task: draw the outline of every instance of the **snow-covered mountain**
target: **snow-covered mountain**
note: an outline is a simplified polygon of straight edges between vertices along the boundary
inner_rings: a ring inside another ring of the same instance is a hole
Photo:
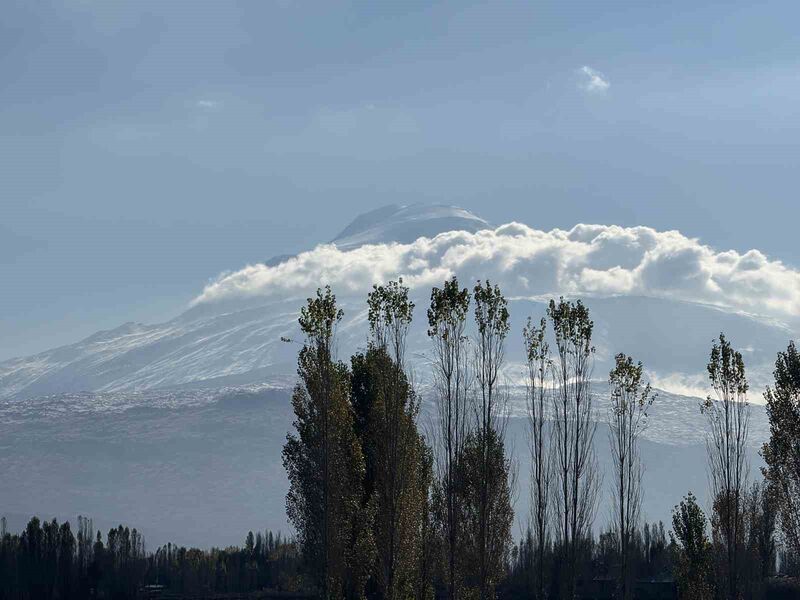
[[[408,351],[425,401],[428,345],[423,314],[432,287],[455,273],[465,286],[487,277],[499,283],[510,298],[511,327],[506,372],[513,393],[509,440],[520,463],[518,516],[527,514],[525,428],[518,377],[523,373],[521,330],[527,318],[541,319],[548,299],[563,294],[584,299],[594,319],[597,354],[594,390],[599,421],[604,419],[607,390],[603,382],[616,352],[623,351],[643,361],[660,396],[653,408],[643,451],[647,467],[645,512],[648,519],[667,519],[671,507],[688,488],[705,498],[704,426],[697,400],[708,392],[704,370],[712,339],[722,330],[744,353],[755,401],[768,378],[775,355],[796,333],[798,276],[794,271],[757,253],[717,252],[675,232],[657,232],[651,229],[579,225],[570,230],[545,232],[515,223],[494,227],[467,211],[456,207],[392,206],[359,216],[330,243],[223,274],[202,290],[184,314],[155,325],[131,323],[43,353],[0,363],[0,469],[14,485],[0,488],[0,508],[16,528],[32,512],[64,519],[88,513],[104,528],[123,520],[142,529],[152,545],[170,540],[201,545],[240,543],[239,534],[258,527],[284,528],[285,477],[279,451],[292,420],[288,391],[295,381],[296,343],[283,343],[280,338],[299,339],[298,308],[319,284],[332,284],[346,313],[338,332],[341,359],[367,343],[365,297],[373,283],[403,276],[417,305]],[[751,432],[752,462],[768,431],[763,406],[754,405]],[[607,466],[607,440],[601,423],[596,440],[601,463]]]
[[[442,232],[455,231],[466,231],[473,232],[489,228],[488,222],[463,209],[451,206],[421,205],[417,204],[408,206],[391,205],[360,215],[337,236],[331,242],[344,251],[368,244],[379,244],[389,242],[410,243],[421,237],[433,237]]]
[[[296,316],[304,296],[276,301],[267,298],[197,306],[166,322],[154,325],[128,322],[115,329],[99,332],[79,342],[27,357],[13,359],[0,363],[0,398],[20,398],[67,392],[97,391],[102,392],[136,391],[183,386],[240,384],[268,381],[280,383],[293,374],[295,349],[279,342],[281,337],[296,336]],[[351,249],[368,244],[412,241],[450,231],[477,231],[488,226],[487,222],[458,207],[413,205],[409,206],[388,206],[359,216],[332,241],[337,248]],[[295,258],[287,255],[268,260],[266,264],[278,266]]]
[[[389,206],[358,217],[331,242],[299,255],[252,266],[222,277],[206,288],[189,310],[167,322],[153,325],[131,323],[43,353],[0,363],[0,399],[16,399],[68,392],[116,392],[264,383],[288,385],[293,379],[296,348],[279,340],[298,337],[296,316],[305,299],[319,284],[331,282],[345,310],[339,348],[343,358],[366,342],[364,297],[373,283],[402,275],[410,284],[418,309],[410,347],[422,366],[428,345],[424,327],[424,307],[431,287],[456,272],[467,286],[480,277],[499,281],[511,299],[510,377],[522,356],[519,332],[527,317],[543,317],[547,298],[563,293],[584,297],[596,322],[599,375],[601,379],[615,352],[624,351],[644,361],[656,385],[681,393],[705,395],[702,373],[711,339],[722,330],[744,350],[756,386],[762,385],[774,356],[793,335],[793,327],[781,320],[752,314],[737,307],[713,305],[697,290],[681,288],[693,277],[679,252],[654,265],[653,255],[666,243],[648,239],[657,234],[651,230],[593,229],[581,225],[568,232],[539,232],[514,223],[492,230],[487,222],[461,208],[442,206]],[[588,277],[617,277],[626,267],[644,282],[622,291],[617,282],[598,288]],[[576,276],[568,274],[577,260],[571,255],[584,248],[593,249]],[[676,280],[676,284],[662,281],[666,276]],[[532,242],[540,245],[527,251]]]

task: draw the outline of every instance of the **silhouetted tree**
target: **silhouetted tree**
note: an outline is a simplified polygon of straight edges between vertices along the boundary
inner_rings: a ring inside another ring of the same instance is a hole
[[[446,579],[448,596],[451,600],[457,598],[458,578],[457,567],[459,534],[461,526],[461,518],[457,495],[458,491],[457,473],[468,431],[468,390],[469,386],[467,344],[465,334],[466,318],[470,300],[468,290],[459,288],[458,280],[454,277],[444,283],[443,288],[432,288],[430,307],[427,312],[429,328],[428,335],[433,343],[433,376],[435,388],[435,399],[438,415],[437,457],[438,482],[441,492],[443,514],[441,520],[444,538],[447,567]]]
[[[526,391],[528,422],[528,437],[531,462],[531,513],[530,548],[525,550],[530,552],[530,558],[535,564],[535,596],[541,600],[545,595],[545,554],[550,544],[550,529],[551,505],[550,507],[553,450],[547,425],[547,405],[552,394],[552,387],[548,395],[548,388],[552,374],[552,361],[548,344],[546,340],[546,320],[542,318],[538,327],[532,324],[530,317],[523,331],[524,346],[527,365]]]
[[[716,395],[716,400],[709,396],[704,405],[704,411],[708,417],[709,431],[707,442],[714,514],[712,521],[718,542],[721,546],[725,557],[722,579],[726,580],[729,599],[735,600],[738,595],[739,560],[742,551],[744,504],[748,469],[746,451],[749,429],[749,407],[746,397],[748,386],[745,374],[745,368],[741,353],[734,350],[724,334],[720,334],[718,342],[714,341],[707,369],[710,381]]]
[[[778,511],[781,529],[785,541],[793,554],[800,556],[800,354],[792,340],[784,352],[779,352],[775,365],[773,387],[768,387],[764,395],[770,427],[770,438],[763,447],[762,454],[766,464],[764,474],[767,480]]]
[[[591,385],[594,351],[592,344],[593,323],[586,308],[579,299],[576,303],[562,299],[558,302],[550,301],[548,312],[555,335],[556,355],[554,363],[556,376],[556,388],[553,395],[553,421],[555,452],[554,471],[556,500],[554,507],[559,526],[555,528],[561,551],[560,575],[565,597],[570,598],[574,595],[576,577],[579,566],[579,546],[591,531],[601,479],[593,442],[596,429],[592,407]]]
[[[642,381],[642,362],[634,363],[632,358],[619,353],[615,358],[615,366],[609,375],[611,398],[609,412],[609,436],[614,479],[613,490],[613,522],[621,564],[620,579],[621,599],[626,600],[632,597],[631,580],[631,544],[639,522],[642,502],[642,478],[643,472],[639,442],[640,437],[646,427],[647,411],[653,400],[650,385]]]
[[[777,555],[777,548],[775,536],[776,520],[775,501],[771,496],[765,483],[755,482],[747,492],[744,503],[745,557],[741,568],[742,592],[745,598],[762,599],[764,592],[764,584],[766,579],[774,575]]]
[[[461,523],[459,565],[465,590],[464,595],[477,592],[478,596],[493,598],[495,588],[505,574],[511,543],[511,527],[514,515],[511,503],[511,487],[509,482],[511,469],[510,461],[506,458],[502,441],[496,430],[490,429],[485,436],[477,431],[473,431],[468,434],[457,470],[457,499],[461,508]],[[481,540],[482,520],[486,529],[484,541],[486,546],[484,555],[481,551]],[[481,515],[481,502],[484,492],[487,509],[485,515]]]
[[[474,342],[474,370],[476,381],[476,396],[473,403],[475,423],[465,442],[465,455],[461,465],[460,494],[465,515],[465,550],[467,555],[469,578],[475,585],[481,600],[494,597],[494,591],[506,565],[511,545],[510,527],[513,516],[510,485],[511,465],[505,455],[505,433],[507,393],[499,381],[505,357],[505,341],[509,330],[507,302],[497,285],[492,286],[488,280],[483,286],[479,280],[473,291],[476,332]]]
[[[673,530],[669,534],[675,548],[676,574],[680,600],[709,600],[714,597],[713,562],[713,550],[706,532],[706,516],[697,503],[695,496],[691,492],[674,508],[672,516]]]

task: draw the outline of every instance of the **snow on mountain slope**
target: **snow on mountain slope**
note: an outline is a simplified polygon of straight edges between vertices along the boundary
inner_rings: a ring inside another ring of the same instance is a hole
[[[391,205],[374,210],[359,216],[331,242],[339,248],[345,250],[368,244],[377,244],[392,241],[400,243],[410,243],[421,237],[433,237],[439,233],[450,231],[466,231],[473,232],[489,228],[488,222],[463,209],[450,206],[435,206],[417,204],[408,206]]]
[[[279,342],[282,337],[298,340],[297,313],[303,300],[299,297],[196,318],[179,317],[164,324],[150,326],[129,324],[94,336],[73,345],[60,348],[26,359],[17,359],[0,365],[0,381],[3,397],[18,398],[79,391],[116,392],[205,385],[210,386],[264,382],[292,384],[297,345]],[[712,338],[723,330],[734,340],[746,340],[745,353],[756,393],[764,384],[776,351],[785,346],[791,334],[783,328],[742,315],[726,313],[710,307],[642,297],[586,298],[596,324],[597,374],[601,379],[615,353],[623,350],[644,361],[658,386],[691,392],[694,387],[705,393],[703,371]],[[345,317],[339,332],[339,354],[344,358],[365,344],[367,332],[362,298],[343,299]],[[521,375],[522,344],[518,334],[528,315],[538,320],[547,309],[543,302],[519,299],[510,303],[513,336],[509,340],[509,378]],[[416,320],[410,333],[409,350],[415,358],[421,379],[426,375],[425,358],[428,348],[422,309],[418,307]],[[418,306],[424,306],[424,294],[414,294]]]
[[[755,398],[767,380],[776,353],[794,336],[800,275],[754,251],[743,254],[714,251],[675,232],[657,232],[650,229],[579,225],[569,231],[541,232],[516,223],[490,229],[485,221],[459,208],[410,206],[380,209],[357,218],[330,244],[269,265],[254,265],[221,277],[207,287],[187,312],[163,324],[147,325],[131,323],[34,356],[0,363],[0,398],[17,399],[68,392],[115,392],[264,383],[292,385],[297,345],[281,343],[281,337],[298,339],[297,316],[300,307],[318,285],[331,282],[346,313],[340,329],[339,352],[343,358],[365,344],[367,332],[364,299],[372,284],[403,275],[418,306],[409,344],[421,380],[426,376],[425,357],[429,345],[425,333],[424,310],[431,288],[455,273],[466,286],[485,276],[499,282],[511,299],[512,335],[509,341],[508,374],[512,380],[522,372],[521,328],[527,316],[537,319],[544,315],[546,299],[561,294],[584,298],[596,323],[597,375],[602,380],[615,353],[623,350],[644,362],[657,387],[690,395],[706,395],[704,367],[711,341],[721,330],[745,353]]]
[[[286,530],[284,504],[287,481],[280,460],[280,449],[293,420],[288,389],[294,384],[297,343],[282,343],[281,337],[298,341],[297,311],[318,285],[332,284],[346,314],[339,328],[338,355],[344,359],[367,343],[365,296],[372,284],[403,275],[417,307],[407,346],[426,412],[432,410],[427,382],[429,345],[424,316],[431,288],[456,273],[465,286],[487,277],[500,284],[510,299],[511,327],[506,372],[512,396],[507,442],[520,461],[517,515],[526,515],[528,467],[521,379],[524,373],[521,331],[527,317],[542,318],[549,298],[562,294],[584,299],[595,322],[596,359],[593,388],[598,428],[595,443],[602,470],[610,469],[605,417],[609,400],[605,380],[615,353],[624,351],[643,361],[660,396],[652,408],[643,446],[646,519],[668,519],[671,507],[689,488],[707,503],[704,434],[698,399],[708,393],[705,366],[712,339],[722,330],[745,355],[753,400],[758,401],[776,354],[796,334],[798,309],[796,272],[757,253],[716,252],[675,232],[659,232],[646,228],[578,225],[571,230],[544,232],[514,223],[492,229],[481,219],[461,209],[446,207],[388,207],[359,217],[329,244],[223,275],[206,287],[189,309],[172,320],[152,325],[129,323],[65,347],[0,363],[0,469],[14,485],[3,487],[0,502],[6,514],[56,516],[61,520],[88,513],[104,528],[123,521],[141,528],[151,545],[172,541],[202,545],[239,543],[245,531],[261,527]],[[750,450],[752,472],[758,472],[757,449],[769,434],[763,405],[752,406]],[[601,526],[609,512],[605,493],[597,517]]]

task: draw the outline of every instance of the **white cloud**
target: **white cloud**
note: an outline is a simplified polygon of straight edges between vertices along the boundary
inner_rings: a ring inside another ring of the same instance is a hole
[[[711,392],[707,374],[693,374],[677,373],[661,374],[653,372],[648,373],[650,382],[655,388],[679,395],[700,398],[706,398]]]
[[[215,109],[219,107],[219,102],[213,100],[207,99],[201,99],[196,102],[196,107],[202,109],[207,110],[211,110]]]
[[[660,232],[648,227],[630,227],[579,224],[567,231],[557,229],[547,232],[533,229],[518,222],[474,233],[450,232],[404,244],[369,245],[343,252],[334,245],[321,245],[276,266],[252,265],[233,273],[223,274],[205,288],[194,304],[258,296],[278,299],[310,293],[320,285],[329,283],[341,296],[365,294],[373,284],[402,276],[409,287],[424,290],[454,274],[466,282],[489,277],[501,285],[509,297],[535,297],[549,294],[642,295],[709,304],[730,310],[760,315],[781,320],[793,320],[800,317],[800,273],[754,249],[742,255],[734,251],[719,252],[676,231]]]
[[[580,72],[582,75],[582,80],[580,86],[583,90],[589,93],[604,93],[610,88],[610,82],[604,74],[588,66],[585,65],[581,67]]]

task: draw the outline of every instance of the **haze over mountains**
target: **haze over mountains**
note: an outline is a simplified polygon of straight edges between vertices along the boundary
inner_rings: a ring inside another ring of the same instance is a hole
[[[389,206],[359,216],[333,240],[293,256],[282,256],[221,275],[204,287],[184,313],[157,325],[129,323],[61,348],[0,363],[0,467],[15,484],[0,491],[0,510],[21,519],[33,512],[71,518],[85,513],[108,525],[121,519],[143,529],[152,543],[173,541],[203,545],[240,542],[238,532],[263,527],[286,528],[283,505],[286,483],[279,452],[292,420],[288,394],[294,382],[297,345],[280,339],[299,340],[298,309],[319,285],[331,283],[346,313],[339,332],[338,354],[344,359],[367,342],[365,297],[372,284],[403,276],[417,305],[408,351],[425,401],[428,342],[425,332],[425,309],[431,286],[456,273],[465,286],[486,278],[499,283],[510,299],[511,325],[505,374],[512,389],[511,443],[520,462],[519,518],[526,516],[527,471],[521,396],[522,352],[521,329],[528,316],[537,320],[544,315],[547,299],[562,294],[585,299],[595,322],[597,418],[604,419],[605,379],[615,352],[623,351],[643,361],[660,396],[652,410],[645,451],[648,518],[667,518],[670,507],[691,487],[702,499],[705,485],[703,427],[697,400],[708,392],[704,372],[711,341],[722,330],[743,351],[751,381],[751,399],[758,402],[776,353],[796,334],[800,278],[796,272],[756,251],[740,254],[712,249],[677,232],[595,225],[546,232],[518,223],[495,226],[456,206]],[[768,435],[762,406],[753,405],[752,450]],[[607,441],[602,428],[596,441],[603,463]]]

